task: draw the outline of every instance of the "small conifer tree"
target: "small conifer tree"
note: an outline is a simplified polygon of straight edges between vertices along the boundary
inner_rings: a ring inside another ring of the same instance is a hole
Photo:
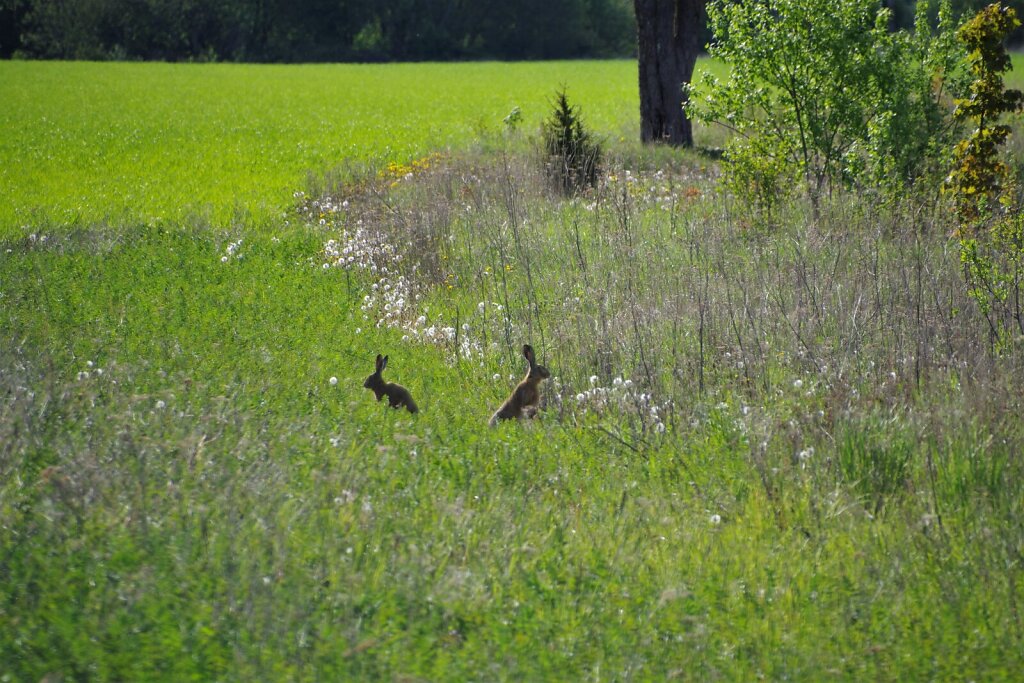
[[[557,93],[551,115],[543,123],[543,136],[544,148],[549,160],[549,171],[562,193],[572,195],[596,185],[601,159],[601,147],[584,125],[577,107],[570,105],[564,89]]]

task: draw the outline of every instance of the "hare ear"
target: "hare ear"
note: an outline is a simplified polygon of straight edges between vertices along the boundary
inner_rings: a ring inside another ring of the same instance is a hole
[[[380,370],[382,370],[386,368],[388,362],[389,356],[385,355],[380,365]]]
[[[386,363],[386,359],[380,354],[377,354],[375,364],[376,362],[376,369],[379,373],[383,368],[384,364]]]
[[[525,344],[523,347],[523,353],[524,357],[528,360],[532,367],[535,361],[534,352],[531,345]]]

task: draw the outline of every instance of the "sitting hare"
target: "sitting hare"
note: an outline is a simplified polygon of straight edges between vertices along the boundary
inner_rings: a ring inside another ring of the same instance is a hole
[[[363,386],[373,391],[378,402],[387,395],[390,407],[395,408],[405,407],[411,413],[419,412],[409,390],[399,384],[384,382],[381,375],[388,362],[388,356],[381,356],[379,353],[376,357],[376,371],[365,379]]]
[[[516,387],[510,396],[498,409],[490,419],[489,425],[493,427],[501,420],[526,417],[533,418],[537,411],[540,397],[539,385],[542,380],[550,377],[550,373],[547,368],[536,363],[534,352],[529,344],[523,346],[523,354],[529,363],[529,369],[527,375]]]

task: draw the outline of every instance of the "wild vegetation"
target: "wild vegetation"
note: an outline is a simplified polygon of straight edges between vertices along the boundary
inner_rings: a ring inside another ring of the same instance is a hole
[[[710,2],[709,17],[719,39],[711,45],[711,54],[733,67],[725,77],[707,73],[688,89],[693,92],[688,107],[699,120],[726,127],[734,133],[725,149],[731,191],[757,202],[770,219],[771,208],[791,189],[802,185],[815,205],[825,193],[853,186],[870,191],[901,191],[919,178],[936,185],[935,174],[959,133],[947,111],[950,96],[963,90],[963,51],[955,39],[955,18],[949,1],[937,2],[937,27],[933,29],[929,2],[919,1],[914,32],[889,31],[890,14],[871,0],[809,1],[777,0],[759,3]]]
[[[367,144],[292,179],[294,196],[273,195],[267,213],[145,220],[141,202],[105,221],[101,200],[89,221],[33,220],[31,211],[62,195],[13,193],[17,223],[8,223],[0,247],[0,675],[12,680],[349,679],[724,679],[1013,680],[1024,667],[1022,343],[1020,336],[992,337],[984,309],[965,281],[950,196],[917,190],[882,195],[843,186],[814,205],[806,193],[789,192],[766,223],[757,204],[723,188],[715,154],[642,148],[624,141],[616,102],[598,104],[573,82],[568,94],[604,150],[594,184],[567,196],[539,132],[544,112],[520,101],[492,106],[483,124],[436,122],[457,143],[380,156]],[[535,418],[486,424],[525,373],[524,342],[548,371]],[[378,354],[389,356],[387,374],[414,395],[419,413],[390,409],[362,385]],[[226,155],[240,142],[197,127],[206,160]],[[279,88],[319,68],[247,71]],[[262,182],[237,172],[238,193],[257,195]],[[1017,174],[1023,152],[1011,136],[1006,169]],[[721,133],[697,126],[698,144],[721,147]],[[550,101],[560,82],[538,66],[548,84],[535,101]],[[174,85],[175,69],[139,72]],[[188,174],[152,174],[166,188]]]

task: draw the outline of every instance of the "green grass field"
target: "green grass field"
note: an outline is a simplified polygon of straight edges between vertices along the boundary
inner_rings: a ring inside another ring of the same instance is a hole
[[[788,204],[777,232],[757,231],[740,205],[716,191],[714,161],[698,153],[643,150],[629,140],[636,128],[633,63],[272,67],[0,63],[3,170],[0,274],[0,680],[1016,680],[1024,668],[1024,435],[1020,354],[995,354],[975,302],[965,293],[947,214],[933,204],[844,197],[814,221],[804,203]],[[552,93],[563,83],[611,148],[600,184],[584,197],[565,200],[552,191],[532,139]],[[487,420],[524,372],[524,341],[551,371],[539,419],[487,428]],[[422,412],[391,411],[361,386],[378,352],[391,355],[385,378],[410,388]],[[520,105],[526,122],[510,137],[501,118]]]
[[[481,130],[497,130],[513,107],[521,107],[526,127],[536,128],[557,88],[565,85],[596,128],[611,137],[634,136],[637,101],[634,63],[625,61],[531,64],[452,64],[284,66],[0,62],[0,100],[6,103],[0,116],[0,235],[32,225],[83,226],[113,222],[172,224],[198,217],[218,225],[275,219],[291,204],[292,193],[305,188],[307,173],[323,173],[353,161],[404,162],[438,149],[465,147]]]

